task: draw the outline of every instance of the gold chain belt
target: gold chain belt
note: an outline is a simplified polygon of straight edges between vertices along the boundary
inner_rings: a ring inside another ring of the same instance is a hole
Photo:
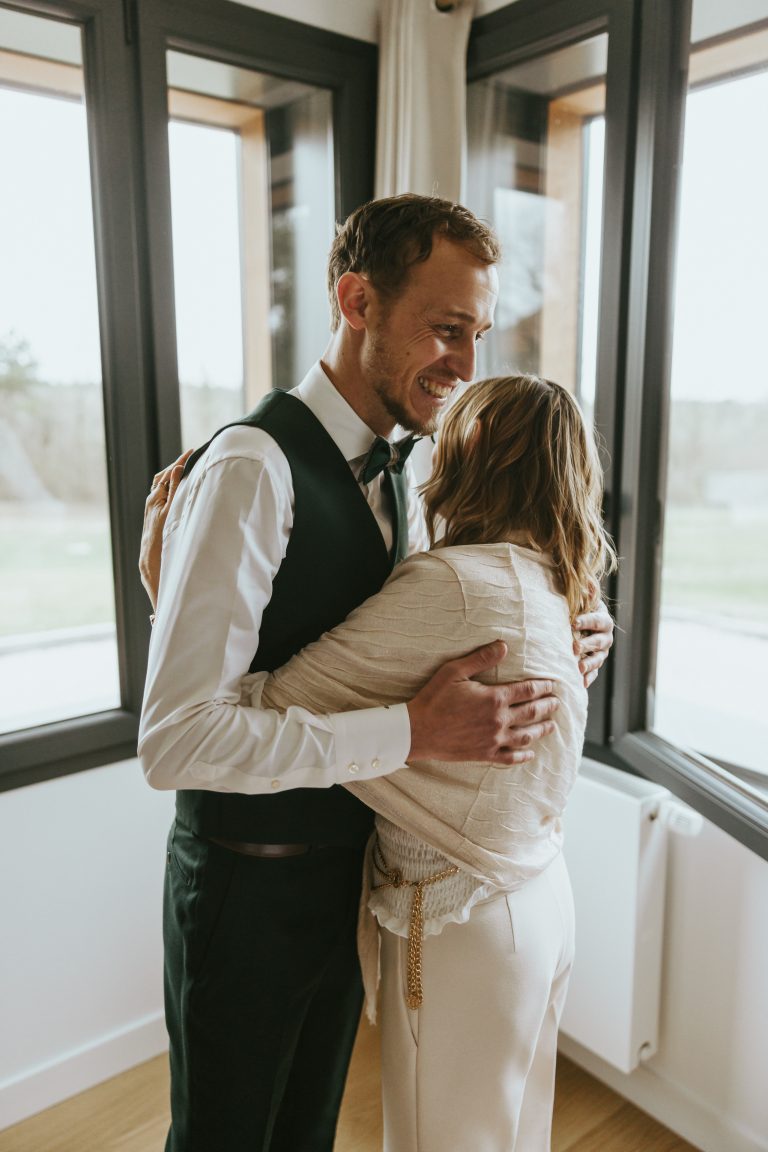
[[[400,869],[388,867],[382,854],[380,845],[377,838],[374,848],[373,862],[377,872],[386,878],[384,883],[372,886],[372,892],[387,887],[399,888],[410,887],[414,889],[411,906],[408,941],[407,986],[406,1004],[412,1010],[420,1007],[423,1000],[422,977],[422,951],[424,920],[423,911],[423,898],[424,888],[459,872],[458,866],[451,866],[419,881],[409,880],[404,877]]]

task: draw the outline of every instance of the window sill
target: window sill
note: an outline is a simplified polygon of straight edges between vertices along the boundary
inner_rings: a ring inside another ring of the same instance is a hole
[[[0,735],[0,792],[44,781],[120,760],[135,757],[138,731],[138,715],[124,710],[115,710],[6,734]]]

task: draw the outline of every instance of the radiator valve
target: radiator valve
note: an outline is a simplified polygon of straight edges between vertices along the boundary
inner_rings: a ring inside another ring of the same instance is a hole
[[[703,825],[703,818],[701,814],[684,804],[674,801],[666,801],[662,806],[662,821],[669,831],[682,836],[695,837],[700,833]]]

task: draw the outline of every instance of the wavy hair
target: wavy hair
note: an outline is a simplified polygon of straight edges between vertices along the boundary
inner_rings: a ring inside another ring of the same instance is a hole
[[[601,519],[602,475],[594,438],[586,429],[581,411],[573,397],[561,386],[530,374],[488,379],[468,387],[447,413],[440,430],[432,476],[422,489],[432,547],[499,542],[514,532],[523,532],[529,545],[551,555],[572,616],[593,607],[598,600],[601,576],[616,568],[616,554]],[[442,519],[446,531],[436,546],[437,526]]]

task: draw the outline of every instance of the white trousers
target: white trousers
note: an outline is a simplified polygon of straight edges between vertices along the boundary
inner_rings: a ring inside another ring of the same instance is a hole
[[[407,940],[382,929],[382,984],[381,1019],[384,1152],[549,1152],[558,1030],[573,956],[573,900],[565,862],[560,855],[543,873],[512,894],[497,896],[473,909],[467,924],[448,924],[439,935],[424,939],[422,968],[423,1006],[411,1011],[405,1003]]]

